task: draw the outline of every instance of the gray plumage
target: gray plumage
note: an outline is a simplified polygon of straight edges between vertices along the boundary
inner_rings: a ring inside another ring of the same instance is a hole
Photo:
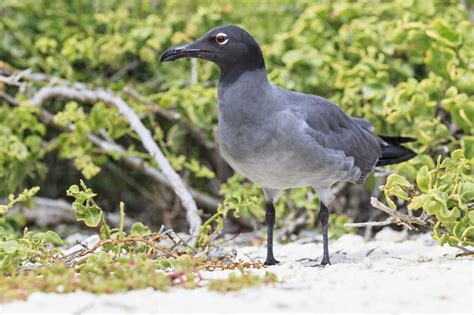
[[[270,265],[278,263],[273,254],[273,229],[275,221],[274,203],[282,191],[289,188],[311,186],[316,188],[321,202],[318,219],[323,229],[323,258],[320,265],[329,264],[328,235],[328,206],[335,198],[331,191],[331,186],[340,181],[359,183],[363,182],[376,166],[393,164],[409,160],[415,153],[399,145],[413,139],[400,137],[380,137],[372,133],[374,128],[367,120],[348,116],[338,107],[322,97],[290,91],[271,84],[267,78],[263,56],[257,43],[251,35],[241,28],[234,26],[221,26],[212,30],[194,42],[166,50],[161,57],[162,62],[171,61],[186,57],[194,57],[211,61],[218,65],[221,72],[218,90],[218,135],[222,155],[235,170],[263,187],[266,200],[267,246],[267,256],[265,264]]]
[[[333,197],[328,188],[338,181],[361,182],[372,171],[381,154],[379,138],[362,127],[339,109],[336,105],[321,97],[289,91],[276,86],[267,81],[265,70],[255,70],[243,74],[233,83],[219,86],[218,93],[219,118],[218,131],[222,154],[233,168],[264,188],[267,196],[275,198],[281,190],[298,187],[311,186],[322,192],[323,202],[331,203]]]

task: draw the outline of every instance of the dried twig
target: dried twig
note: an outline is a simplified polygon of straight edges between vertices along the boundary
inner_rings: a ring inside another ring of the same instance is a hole
[[[432,222],[427,221],[425,217],[418,217],[402,213],[385,205],[372,196],[371,201],[372,206],[389,214],[391,216],[387,220],[379,222],[373,222],[351,223],[346,223],[345,226],[348,227],[355,227],[378,226],[383,226],[395,223],[404,226],[410,230],[416,229],[414,224],[432,228]]]
[[[32,72],[28,69],[18,72],[14,72],[14,69],[11,69],[0,62],[0,72],[4,75],[8,75],[8,78],[13,79],[17,82],[21,79],[25,79],[29,81],[40,82],[44,82],[50,85],[58,85],[56,84],[71,86],[79,88],[86,88],[86,85],[78,82],[71,82],[67,80],[54,76],[49,75],[42,73],[38,73]],[[19,77],[18,73],[22,74]],[[15,85],[13,82],[11,85]]]
[[[15,99],[9,95],[4,92],[0,91],[0,99],[2,99],[8,103],[9,104],[13,106],[19,106],[19,102]]]
[[[31,73],[31,69],[27,69],[22,71],[14,73],[10,76],[6,76],[0,75],[0,82],[10,85],[16,86],[20,88],[22,90],[24,90],[25,86],[25,84],[20,82],[21,78]]]
[[[143,237],[129,237],[124,239],[114,239],[116,240],[108,239],[99,241],[95,246],[79,253],[79,254],[73,258],[76,258],[85,256],[94,252],[105,245],[109,244],[113,244],[115,245],[120,244],[124,244],[135,243],[140,242],[145,244],[157,251],[162,252],[169,256],[176,258],[177,254],[174,253],[170,250],[166,248],[158,246],[151,241]]]
[[[372,196],[371,201],[372,206],[387,213],[392,217],[394,217],[394,223],[399,224],[405,225],[409,230],[416,229],[416,227],[412,225],[415,224],[427,227],[432,227],[431,223],[427,221],[423,218],[404,214],[400,212],[385,205],[378,200]]]
[[[373,221],[367,222],[353,223],[349,223],[343,224],[347,227],[353,227],[357,228],[362,227],[384,226],[395,223],[395,219],[392,217],[391,217],[384,221]]]

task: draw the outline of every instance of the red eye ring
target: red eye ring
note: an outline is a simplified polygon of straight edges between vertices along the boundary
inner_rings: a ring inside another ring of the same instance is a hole
[[[214,38],[214,40],[217,44],[222,45],[226,44],[229,40],[227,36],[227,34],[223,33],[218,33]]]

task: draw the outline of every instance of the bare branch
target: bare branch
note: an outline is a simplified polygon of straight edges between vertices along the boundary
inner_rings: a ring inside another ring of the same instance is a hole
[[[375,198],[373,196],[371,199],[371,204],[376,208],[385,212],[395,219],[394,223],[399,224],[405,225],[408,229],[412,230],[413,229],[417,229],[412,225],[415,224],[428,227],[432,226],[430,223],[418,217],[413,216],[402,213],[385,205]]]
[[[21,78],[31,73],[31,69],[27,69],[19,72],[18,72],[6,77],[7,76],[0,75],[0,82],[10,85],[15,86],[22,87],[25,85],[24,84],[20,82]]]
[[[105,151],[114,151],[120,153],[120,159],[135,170],[147,176],[159,184],[172,188],[171,184],[163,174],[158,170],[147,165],[144,159],[126,155],[126,150],[121,146],[114,142],[102,140],[100,137],[92,134],[86,134],[87,137],[95,146],[100,148]],[[211,210],[215,210],[221,201],[211,196],[209,196],[201,192],[190,187],[189,190],[192,195],[200,207]],[[57,129],[67,131],[74,131],[74,125],[65,126],[54,124],[54,115],[43,108],[40,108],[39,117],[42,122],[56,128]],[[19,102],[9,95],[3,92],[0,92],[0,99],[5,99],[11,106],[19,106]]]
[[[424,226],[432,229],[432,223],[426,220],[426,217],[418,217],[411,215],[407,215],[389,207],[382,203],[373,196],[371,199],[371,205],[376,208],[385,212],[391,216],[387,220],[379,222],[372,222],[352,223],[348,223],[343,226],[350,227],[356,227],[379,226],[383,226],[395,223],[404,226],[410,230],[417,229],[413,224]]]
[[[3,75],[7,75],[10,80],[14,79],[18,82],[21,79],[25,79],[30,81],[47,83],[50,85],[65,85],[80,88],[86,88],[86,85],[76,82],[71,82],[67,80],[54,76],[49,75],[42,73],[38,73],[32,72],[28,69],[22,71],[16,72],[6,67],[0,62],[0,70]]]
[[[433,230],[434,224],[430,219],[424,212],[418,217],[411,215],[402,213],[396,210],[389,207],[382,203],[374,197],[372,197],[371,202],[372,206],[389,214],[390,216],[387,220],[380,222],[366,222],[360,223],[346,224],[343,226],[350,227],[355,227],[378,226],[383,226],[395,223],[400,225],[404,225],[406,228],[411,230],[417,228],[412,224],[414,224],[426,227]],[[474,255],[474,251],[460,245],[455,246],[460,249],[464,252],[455,256],[460,257],[465,256]],[[440,229],[449,234],[450,232],[445,228],[441,226]]]
[[[186,215],[190,228],[190,234],[194,236],[198,235],[202,221],[198,214],[198,210],[194,200],[179,176],[172,168],[168,161],[158,146],[153,139],[149,130],[145,127],[132,109],[119,97],[104,89],[95,89],[95,90],[83,88],[63,86],[53,86],[51,87],[43,87],[30,99],[30,103],[35,106],[40,106],[47,101],[51,99],[56,99],[77,100],[82,102],[93,103],[100,101],[116,106],[121,114],[125,116],[134,130],[140,138],[144,146],[157,163],[162,171],[167,180],[171,183],[171,187],[179,197],[186,211]]]
[[[131,87],[126,87],[123,91],[129,96],[135,99],[152,108],[161,116],[168,120],[177,124],[184,129],[204,147],[209,150],[216,150],[217,147],[216,144],[209,140],[204,131],[204,130],[190,124],[184,123],[181,119],[180,114],[168,109],[164,109],[157,104],[147,99],[141,95]]]
[[[0,99],[2,99],[6,101],[9,104],[13,106],[19,106],[19,102],[11,96],[7,94],[4,92],[0,91]]]
[[[356,228],[363,227],[384,226],[389,225],[394,223],[395,221],[396,220],[392,217],[391,217],[387,219],[388,220],[377,222],[373,221],[369,222],[353,223],[345,223],[344,226],[347,227],[352,227]]]

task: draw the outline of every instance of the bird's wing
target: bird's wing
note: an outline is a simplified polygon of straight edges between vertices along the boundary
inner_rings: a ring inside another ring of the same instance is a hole
[[[346,156],[354,158],[354,166],[358,167],[361,171],[361,180],[364,180],[367,175],[372,171],[381,154],[380,143],[378,137],[369,131],[370,122],[362,119],[355,119],[345,114],[339,107],[327,100],[321,97],[305,95],[303,104],[299,104],[292,109],[304,118],[308,127],[306,131],[319,145],[325,148],[342,151]]]
[[[370,132],[372,132],[374,131],[374,127],[373,126],[367,119],[355,117],[350,117],[352,121],[358,125],[360,127]]]

